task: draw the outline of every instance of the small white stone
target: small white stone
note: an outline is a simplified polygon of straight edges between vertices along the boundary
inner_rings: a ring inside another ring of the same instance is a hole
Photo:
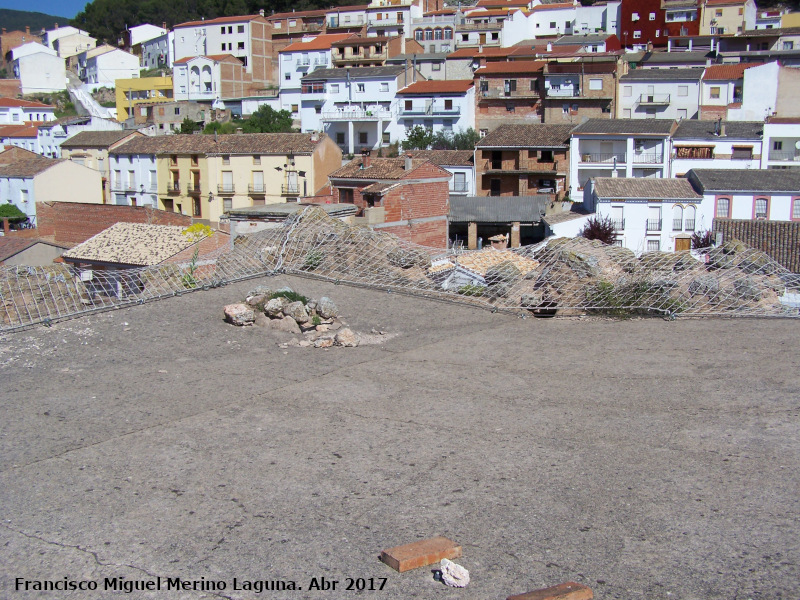
[[[468,570],[461,566],[447,559],[442,559],[441,564],[441,576],[442,582],[451,587],[465,587],[470,583],[470,578]]]

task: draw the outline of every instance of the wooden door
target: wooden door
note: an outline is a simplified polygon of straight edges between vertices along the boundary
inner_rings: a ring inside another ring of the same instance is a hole
[[[675,238],[675,251],[682,251],[691,249],[691,238]]]

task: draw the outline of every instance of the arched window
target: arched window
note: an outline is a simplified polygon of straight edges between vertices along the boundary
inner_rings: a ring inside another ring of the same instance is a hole
[[[715,217],[717,218],[726,219],[730,218],[730,198],[718,198],[716,202],[716,208]]]
[[[444,28],[444,39],[449,40],[453,39],[453,33],[452,29],[448,28]]]
[[[754,208],[754,219],[765,220],[768,218],[768,213],[769,203],[767,198],[760,197],[755,199]]]
[[[673,231],[681,231],[683,228],[683,207],[680,205],[675,205],[673,208],[673,223],[672,227]]]
[[[686,207],[684,214],[684,229],[687,231],[695,231],[696,207],[692,205]]]
[[[212,92],[212,75],[210,66],[207,65],[202,68],[202,84],[204,92]]]
[[[190,88],[195,91],[199,91],[200,87],[200,69],[196,66],[192,66],[190,73]]]
[[[424,35],[423,30],[419,29],[415,30],[415,39],[418,41],[422,41]]]
[[[443,38],[443,33],[442,29],[438,28],[434,30],[434,39],[437,40],[442,40]]]
[[[426,29],[425,32],[425,40],[432,40],[433,38],[433,31],[430,29]]]

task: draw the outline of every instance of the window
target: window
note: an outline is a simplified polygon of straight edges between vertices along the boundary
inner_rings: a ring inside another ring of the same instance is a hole
[[[536,91],[538,88],[538,80],[534,79],[533,78],[530,82],[530,91]]]
[[[388,132],[383,132],[382,135],[382,143],[385,144],[390,144],[390,133]]]
[[[192,155],[191,158],[191,165],[194,166],[198,166],[199,163],[199,159],[198,155]]]
[[[748,160],[752,159],[752,153],[753,149],[752,146],[734,146],[732,152],[731,158],[734,160]]]
[[[718,198],[716,202],[716,207],[715,218],[726,219],[730,218],[730,198]]]
[[[479,82],[479,91],[482,92],[488,92],[488,81],[486,80],[481,79]]]
[[[233,26],[229,26],[228,29],[228,33],[231,34],[233,33]]]
[[[230,155],[223,155],[222,158],[222,164],[225,165],[229,165],[230,163]]]
[[[345,136],[343,132],[337,132],[336,135],[336,143],[340,145],[344,144],[345,142]]]
[[[330,84],[330,92],[333,93],[339,93],[339,84],[337,83],[335,84]]]
[[[232,210],[232,198],[228,197],[224,198],[223,199],[223,211],[226,212]]]
[[[440,71],[441,69],[441,63],[437,62],[432,64],[432,71]]]
[[[418,41],[423,41],[423,34],[424,36],[423,30],[418,29],[416,30],[415,31],[415,40]]]
[[[469,40],[469,34],[462,34],[462,42],[468,42]]]
[[[754,218],[758,220],[766,220],[768,217],[768,198],[756,198],[754,204]]]
[[[773,144],[773,150],[782,150],[782,141],[774,141]]]
[[[367,144],[368,142],[368,136],[367,132],[359,132],[359,144]]]
[[[500,196],[501,192],[501,179],[494,178],[490,180],[490,196]]]
[[[175,107],[174,110],[174,114],[176,115],[180,115],[180,107]]]
[[[353,189],[339,188],[339,203],[345,203],[354,204],[354,194]]]
[[[226,32],[226,29],[224,26],[220,28],[221,30],[220,32],[223,36]]]
[[[723,13],[722,9],[716,9],[715,14],[716,17],[720,17],[724,14]]]
[[[673,231],[681,231],[683,227],[683,207],[680,205],[675,205],[673,208],[673,223],[672,227]]]
[[[640,18],[638,12],[633,12],[631,15],[631,21],[638,21]]]
[[[741,16],[744,14],[744,10],[743,8],[739,8],[738,11],[738,15]]]
[[[556,29],[557,27],[557,23],[555,22],[550,22],[549,26],[551,30],[552,29]]]
[[[656,13],[652,12],[650,13],[649,14],[649,20],[651,21],[655,21],[656,15]]]
[[[792,215],[791,217],[793,221],[800,220],[800,198],[794,198],[792,202]]]
[[[237,49],[242,50],[245,48],[245,43],[243,42],[238,42],[237,47]]]
[[[359,93],[364,93],[365,91],[365,84],[363,83],[357,83],[356,86],[356,92]]]
[[[488,134],[488,129],[480,129],[479,132],[479,136],[481,139],[487,136]]]
[[[623,109],[623,118],[627,119],[631,119],[632,117],[632,113],[630,108],[627,108]]]
[[[322,110],[322,105],[315,105],[315,114],[321,114]]]
[[[563,106],[562,104],[562,114],[566,116],[567,115],[569,115],[569,106],[568,104],[564,104]]]
[[[793,48],[793,42],[791,41],[784,41],[782,45],[783,45],[782,49],[785,50],[792,50]]]
[[[505,80],[504,84],[504,88],[506,95],[510,95],[511,93],[516,91],[516,85],[517,81],[515,79],[511,79],[509,80]]]
[[[29,200],[28,190],[25,189],[21,189],[20,192],[21,202],[25,204],[27,204]]]
[[[284,79],[287,81],[291,80],[291,73],[289,72],[285,72],[284,75]]]
[[[589,89],[592,90],[602,90],[602,79],[590,79],[589,82]]]
[[[441,29],[438,28],[434,30],[434,39],[437,40],[442,40],[443,38],[443,33]]]
[[[636,39],[640,39],[641,37],[641,31],[637,30],[635,32],[634,30],[633,38]]]
[[[201,203],[200,198],[193,198],[192,202],[193,214],[194,217],[201,217]]]
[[[226,43],[222,43],[221,46],[221,50],[224,51],[226,50]]]
[[[660,249],[660,240],[658,239],[648,239],[647,242],[647,250],[648,252],[655,251],[659,251]]]
[[[298,104],[292,104],[291,107],[291,112],[293,113],[297,113],[299,109],[299,108]]]
[[[447,119],[443,121],[443,129],[446,131],[452,131],[453,127],[453,123],[452,120]]]
[[[388,92],[389,90],[389,86],[388,82],[382,82],[380,85],[380,91],[383,92]]]
[[[628,85],[624,85],[626,86],[623,86],[623,96],[626,97],[631,97],[632,95],[632,86]]]
[[[466,174],[462,172],[455,172],[454,175],[454,188],[453,188],[455,192],[467,192],[466,179]],[[798,205],[800,206],[800,201],[798,201]]]
[[[260,165],[261,163],[261,156],[259,155],[254,155],[253,158],[253,165]]]
[[[495,32],[491,33],[491,40],[494,41],[498,41],[499,39],[499,33]]]
[[[446,99],[444,102],[444,103],[445,110],[449,110],[448,111],[453,109],[453,100],[451,99]]]

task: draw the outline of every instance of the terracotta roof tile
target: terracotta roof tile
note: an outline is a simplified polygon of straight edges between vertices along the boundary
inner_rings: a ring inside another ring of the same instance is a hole
[[[216,136],[203,134],[159,136],[150,137],[146,136],[137,137],[111,150],[112,154],[249,154],[255,153],[268,154],[310,154],[325,137],[325,134],[320,134],[315,142],[310,133],[257,133],[255,134],[229,134]]]
[[[478,76],[482,75],[497,74],[532,73],[542,71],[547,62],[543,61],[513,61],[511,62],[492,62],[476,70],[475,74]]]
[[[332,44],[332,47],[336,47],[352,45],[367,44],[373,44],[377,42],[387,42],[390,38],[386,36],[361,37],[357,36],[352,36],[347,39],[341,40]]]
[[[474,163],[474,155],[473,150],[413,150],[406,152],[412,155],[413,159],[426,160],[443,167],[450,166],[455,166],[472,167]]]
[[[405,158],[372,158],[369,162],[369,166],[361,169],[362,159],[353,160],[332,173],[329,178],[350,179],[381,180],[398,180],[403,178],[409,173],[424,163],[429,161],[420,159],[412,159],[412,167],[411,171],[405,171]]]
[[[209,25],[214,25],[226,23],[248,22],[256,19],[261,18],[259,14],[247,15],[223,17],[213,19],[196,21],[192,21],[176,24],[173,28],[189,27]]]
[[[635,199],[670,200],[699,200],[703,197],[696,192],[689,180],[682,178],[625,178],[599,177],[594,179],[594,188],[598,198],[609,198],[617,200]]]
[[[397,95],[423,94],[462,94],[467,92],[474,84],[474,80],[428,80],[426,81],[417,81],[396,92]]]
[[[749,68],[758,65],[751,63],[737,63],[733,64],[723,64],[706,67],[705,72],[702,78],[705,81],[712,81],[731,80],[742,79],[744,75],[744,71]]]
[[[487,135],[476,144],[478,148],[501,147],[522,147],[526,148],[541,147],[551,148],[556,147],[565,148],[569,146],[570,134],[575,125],[567,124],[503,124]]]
[[[55,109],[55,107],[53,106],[38,102],[19,99],[3,97],[0,97],[0,107],[21,107],[40,108],[38,109],[44,108]]]
[[[303,42],[296,42],[289,45],[280,51],[282,53],[288,52],[305,51],[326,50],[331,48],[333,43],[341,41],[351,37],[355,37],[354,34],[327,34],[318,36],[312,40]]]
[[[51,159],[17,147],[12,147],[0,153],[0,177],[32,177],[48,169],[58,163],[63,161],[56,159]]]
[[[39,122],[30,122],[25,124],[15,125],[10,125],[0,126],[0,138],[8,137],[9,138],[36,138],[38,134]]]
[[[737,239],[751,247],[764,252],[784,267],[794,273],[800,273],[800,222],[789,222],[767,221],[714,219],[711,230],[715,233],[722,233],[724,241]]]
[[[142,134],[136,131],[126,130],[119,130],[117,131],[83,131],[68,139],[61,144],[61,148],[84,148],[88,147],[103,148],[107,148],[116,143],[130,136],[141,136]]]

